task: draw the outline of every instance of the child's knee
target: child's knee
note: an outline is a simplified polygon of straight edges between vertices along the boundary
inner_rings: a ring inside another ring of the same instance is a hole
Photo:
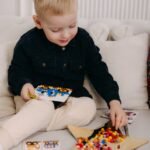
[[[95,100],[93,100],[89,98],[88,100],[87,98],[87,102],[85,102],[81,105],[84,105],[81,107],[83,108],[79,110],[80,112],[79,113],[81,117],[81,119],[83,119],[88,118],[86,119],[88,124],[94,117],[96,113],[96,105],[94,101]]]
[[[28,101],[21,109],[18,113],[11,118],[7,120],[7,121],[3,123],[2,128],[6,130],[10,136],[11,137],[12,137],[14,142],[13,145],[15,145],[19,143],[20,141],[34,133],[42,129],[45,129],[49,123],[50,120],[54,112],[54,107],[53,103],[49,102],[40,101],[36,100],[30,100],[32,101]],[[28,124],[30,125],[25,125]]]
[[[96,113],[96,105],[94,101],[95,100],[93,100],[89,98],[84,98],[86,99],[82,101],[81,99],[81,101],[79,100],[78,104],[73,106],[74,107],[71,111],[70,109],[69,117],[76,120],[80,122],[85,122],[82,124],[88,124],[94,117]]]
[[[29,122],[31,122],[32,124],[33,120],[34,120],[38,122],[39,122],[39,119],[42,123],[43,121],[43,126],[46,126],[49,122],[49,121],[51,118],[54,112],[54,106],[52,102],[49,102],[37,100],[31,100],[27,102],[26,103],[16,115],[15,119],[19,118],[24,117],[24,121]],[[14,120],[13,122],[15,122]]]
[[[49,116],[52,115],[54,111],[54,106],[52,102],[49,102],[37,100],[32,100],[28,102],[27,103],[25,107],[27,109],[31,109],[32,114],[33,113],[37,113],[38,117],[39,115],[45,117],[43,116],[47,117],[51,117]]]

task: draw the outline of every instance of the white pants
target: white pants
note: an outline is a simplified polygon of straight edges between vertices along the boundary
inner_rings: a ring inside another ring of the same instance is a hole
[[[52,102],[49,102],[37,100],[31,100],[25,103],[20,97],[16,97],[15,99],[16,103],[16,109],[18,112],[13,116],[11,118],[4,122],[0,128],[0,143],[4,148],[4,150],[7,150],[18,144],[24,139],[40,130],[54,130],[63,129],[67,127],[67,125],[73,125],[82,126],[87,124],[92,120],[96,113],[96,106],[94,100],[91,99],[87,97],[82,97],[78,98],[70,97],[66,105],[63,106],[57,109],[54,109],[54,106]]]

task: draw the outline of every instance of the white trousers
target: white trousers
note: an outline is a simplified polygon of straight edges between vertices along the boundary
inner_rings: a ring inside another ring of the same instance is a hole
[[[87,124],[92,120],[96,113],[96,106],[94,100],[91,99],[87,97],[82,97],[78,98],[70,97],[66,105],[56,109],[54,109],[54,106],[52,102],[49,102],[37,100],[31,100],[25,103],[19,96],[15,98],[16,103],[16,107],[17,113],[9,119],[4,122],[0,128],[0,145],[1,143],[4,149],[5,150],[7,150],[18,144],[23,140],[29,136],[41,130],[56,130],[63,129],[67,127],[67,125],[73,125],[82,126]]]

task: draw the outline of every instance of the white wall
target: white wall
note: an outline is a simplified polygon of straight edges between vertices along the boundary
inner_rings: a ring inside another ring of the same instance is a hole
[[[79,2],[79,17],[82,18],[98,19],[99,18],[112,18],[126,20],[132,20],[130,19],[139,20],[150,20],[150,0],[78,0]],[[11,15],[24,16],[28,16],[33,14],[33,0],[0,0],[0,15]]]

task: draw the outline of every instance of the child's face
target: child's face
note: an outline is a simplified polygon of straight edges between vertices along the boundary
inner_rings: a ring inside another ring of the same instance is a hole
[[[75,36],[77,32],[77,18],[76,13],[71,13],[73,14],[68,14],[60,16],[53,16],[47,17],[47,22],[44,22],[43,25],[43,29],[45,33],[48,40],[60,46],[66,46]]]
[[[40,22],[40,28],[42,28],[43,29],[46,36],[48,40],[60,46],[65,46],[74,38],[77,33],[77,12],[76,10],[69,14],[59,15],[49,15],[47,14],[43,20],[39,20]]]

